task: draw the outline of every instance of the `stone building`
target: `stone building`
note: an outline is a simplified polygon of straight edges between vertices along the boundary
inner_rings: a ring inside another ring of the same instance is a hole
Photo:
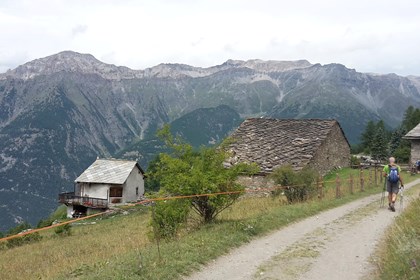
[[[410,163],[413,164],[420,160],[420,122],[418,125],[406,134],[403,138],[409,140],[411,143],[411,150]]]
[[[325,174],[334,168],[350,166],[350,146],[339,123],[335,120],[307,119],[282,119],[252,118],[244,121],[236,131],[231,136],[233,143],[229,145],[232,153],[229,164],[234,164],[240,162],[256,163],[260,168],[262,176],[271,172],[276,168],[289,163],[296,171],[308,166],[322,174]]]

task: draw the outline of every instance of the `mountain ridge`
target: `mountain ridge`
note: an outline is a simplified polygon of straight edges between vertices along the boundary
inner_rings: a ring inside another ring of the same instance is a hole
[[[323,66],[336,65],[346,67],[346,69],[356,71],[345,66],[345,65],[337,63],[331,63],[322,65],[318,63],[313,64],[304,59],[298,60],[263,60],[259,59],[239,60],[230,59],[218,65],[207,67],[198,67],[180,63],[161,63],[157,65],[143,69],[134,69],[124,66],[118,66],[113,64],[100,61],[91,54],[78,52],[67,50],[45,57],[32,60],[24,64],[0,74],[0,79],[6,79],[7,77],[18,78],[25,80],[33,78],[38,75],[46,75],[61,71],[74,72],[80,72],[88,74],[97,74],[106,79],[126,79],[156,77],[169,77],[176,78],[184,75],[190,77],[201,77],[210,75],[220,71],[235,68],[248,68],[262,73],[273,72],[281,72],[306,68],[313,66]],[[397,75],[393,73],[381,74],[377,73],[363,73],[374,76]],[[407,76],[407,78],[414,80],[420,80],[420,77],[414,76]]]

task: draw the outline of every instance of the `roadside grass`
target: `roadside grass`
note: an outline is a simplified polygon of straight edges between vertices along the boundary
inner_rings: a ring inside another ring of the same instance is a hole
[[[249,197],[241,199],[230,208],[220,214],[216,222],[198,227],[194,218],[174,241],[160,241],[160,258],[156,243],[148,238],[150,231],[149,222],[150,214],[146,207],[138,207],[128,215],[120,215],[103,219],[85,221],[85,225],[72,226],[72,235],[65,237],[59,237],[52,231],[42,233],[43,239],[38,242],[0,251],[0,279],[178,279],[190,273],[211,260],[259,236],[320,212],[381,191],[382,187],[366,187],[365,192],[355,191],[354,195],[347,195],[339,199],[315,199],[309,202],[289,205],[280,197]],[[339,172],[350,172],[344,169]],[[420,177],[414,176],[410,180]]]
[[[375,276],[376,279],[391,280],[395,279],[408,280],[420,279],[420,221],[419,217],[420,209],[420,202],[419,191],[414,196],[415,198],[412,202],[396,220],[394,225],[389,230],[385,239],[380,246],[377,263],[378,269]]]

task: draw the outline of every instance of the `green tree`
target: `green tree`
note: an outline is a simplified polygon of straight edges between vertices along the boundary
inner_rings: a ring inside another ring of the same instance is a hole
[[[393,155],[400,145],[402,140],[403,140],[402,138],[405,134],[405,130],[401,127],[399,127],[392,132],[390,137],[389,150],[390,154]]]
[[[155,178],[157,177],[150,176],[146,176],[145,181],[145,188],[146,192],[155,192],[159,191],[160,187],[160,182]],[[150,161],[147,169],[146,174],[155,174],[158,169],[160,164],[161,164],[161,158],[159,153],[152,161]]]
[[[217,193],[236,192],[231,194],[208,196],[197,196],[189,199],[191,207],[203,218],[204,222],[210,222],[221,212],[235,202],[245,188],[236,182],[237,177],[241,174],[253,174],[259,171],[256,165],[238,164],[226,169],[224,165],[229,155],[223,148],[207,148],[203,147],[195,152],[192,146],[184,142],[180,138],[176,138],[170,133],[169,126],[165,126],[158,134],[161,138],[165,140],[166,145],[173,151],[172,154],[160,154],[160,163],[156,168],[154,172],[147,175],[159,182],[162,192],[170,196],[184,196]]]
[[[364,131],[361,135],[361,145],[365,153],[370,153],[371,150],[373,146],[375,134],[377,129],[377,124],[376,126],[375,122],[370,120],[367,124]]]
[[[412,129],[420,123],[420,109],[418,108],[414,108],[413,106],[409,106],[405,112],[402,124],[402,128],[406,130],[406,132],[410,131]]]
[[[420,123],[420,109],[409,106],[406,111],[402,122],[399,128],[397,128],[391,138],[390,145],[390,153],[400,162],[408,162],[410,158],[410,141],[402,139],[403,136]]]
[[[386,158],[388,154],[388,144],[386,132],[382,126],[378,126],[375,134],[373,140],[373,145],[371,148],[371,155],[374,160],[378,160],[383,161],[381,160],[387,159]]]

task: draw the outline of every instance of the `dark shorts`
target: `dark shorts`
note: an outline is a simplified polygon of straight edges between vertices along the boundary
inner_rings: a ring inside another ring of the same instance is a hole
[[[387,181],[386,189],[388,193],[392,193],[390,192],[397,194],[399,191],[399,182],[395,183],[390,183],[392,182]]]

